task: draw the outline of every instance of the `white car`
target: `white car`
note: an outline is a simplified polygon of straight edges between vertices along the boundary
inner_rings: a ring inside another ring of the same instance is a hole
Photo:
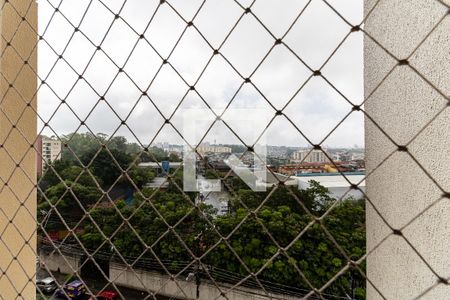
[[[38,279],[36,282],[36,289],[39,289],[42,293],[47,294],[53,293],[57,288],[57,285],[55,280],[51,277],[49,277],[42,279]]]

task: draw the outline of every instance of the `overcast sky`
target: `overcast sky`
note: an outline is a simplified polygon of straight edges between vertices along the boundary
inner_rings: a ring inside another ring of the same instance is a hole
[[[192,85],[196,82],[196,91],[190,91],[171,121],[178,128],[182,127],[182,108],[206,108],[198,94],[217,112],[221,112],[244,81],[229,64],[233,65],[244,77],[250,76],[274,43],[274,39],[251,14],[245,14],[220,50],[229,62],[219,56],[214,56],[204,73],[199,77],[214,52],[192,26],[188,28],[168,60],[179,73],[179,75],[168,65],[164,65],[156,78],[152,81],[163,62],[155,51],[167,58],[187,24],[166,4],[161,5],[159,0],[128,0],[123,6],[123,0],[101,0],[108,6],[112,13],[98,0],[64,0],[58,9],[80,30],[71,38],[74,28],[60,13],[56,13],[46,30],[47,25],[54,11],[51,5],[58,6],[61,0],[39,0],[39,29],[45,40],[39,43],[39,73],[41,78],[47,78],[38,95],[40,116],[47,122],[63,98],[68,105],[62,105],[48,123],[57,134],[65,134],[75,131],[80,123],[71,110],[84,120],[103,94],[108,102],[100,102],[86,120],[86,124],[95,133],[101,132],[110,135],[120,126],[120,120],[107,105],[108,103],[128,125],[143,144],[148,144],[165,121],[148,98],[153,101],[166,117],[170,116],[189,88],[183,80]],[[286,44],[313,69],[318,69],[351,29],[322,0],[313,0],[282,41]],[[293,99],[284,112],[313,143],[319,143],[351,110],[351,106],[320,77],[313,77]],[[250,78],[263,95],[278,109],[282,109],[312,73],[283,45],[277,45]],[[362,33],[352,33],[322,70],[322,74],[331,82],[352,102],[361,104],[363,96]],[[207,0],[192,22],[214,48],[218,48],[244,11],[234,0]],[[256,0],[251,10],[276,37],[282,37],[308,1]],[[327,146],[348,147],[355,145],[364,146],[363,115],[356,111],[323,143]],[[267,132],[267,143],[273,145],[307,146],[307,142],[285,117],[277,117]],[[276,112],[252,85],[247,83],[238,92],[230,108],[264,109],[270,117]],[[352,25],[362,21],[362,0],[328,0]],[[225,113],[224,117],[240,136],[258,135],[263,129],[267,120],[261,116],[249,122],[232,121],[232,116]],[[170,0],[171,5],[187,20],[192,20],[203,1],[197,0]],[[217,124],[205,140],[220,143],[239,143],[225,126]],[[181,140],[167,124],[155,140],[181,144]],[[75,72],[51,50],[48,44],[60,55],[70,41],[62,57],[85,79],[80,80]],[[124,135],[132,141],[137,141],[123,125],[115,135]],[[139,89],[146,90],[151,82],[148,97],[141,97]],[[118,69],[108,57],[121,67],[125,64],[123,73],[118,74]],[[134,32],[144,35],[154,50]],[[237,1],[247,8],[251,1]],[[92,43],[100,45],[104,52],[98,51]],[[103,41],[104,36],[113,20],[111,29]],[[83,20],[81,20],[90,2],[92,2]],[[147,29],[147,23],[154,14],[153,20]],[[136,43],[136,47],[127,62],[126,61]],[[114,21],[116,12],[121,17]],[[47,128],[44,133],[53,135]]]

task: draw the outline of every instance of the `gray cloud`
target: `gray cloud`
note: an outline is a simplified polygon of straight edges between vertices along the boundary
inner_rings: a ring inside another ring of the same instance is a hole
[[[92,131],[112,134],[120,124],[120,120],[109,106],[123,119],[128,118],[127,123],[142,143],[149,143],[164,121],[147,97],[143,97],[136,106],[142,90],[147,88],[162,63],[159,55],[120,19],[115,21],[101,47],[117,65],[123,66],[136,42],[139,42],[120,75],[112,82],[118,71],[117,67],[78,31],[72,39],[63,55],[75,72],[41,40],[39,51],[39,76],[45,78],[54,62],[58,61],[39,93],[39,113],[44,120],[48,120],[60,103],[58,97],[64,99],[81,119],[86,118],[101,95],[106,94],[107,103],[101,102],[88,117],[86,123]],[[351,28],[320,0],[314,0],[283,40],[313,69],[319,68]],[[322,79],[314,77],[293,99],[284,112],[313,142],[318,142],[351,110],[351,106]],[[278,109],[283,107],[310,75],[310,71],[284,46],[276,46],[252,77],[252,81],[269,101]],[[274,38],[248,13],[243,18],[220,51],[244,77],[249,76],[274,43]],[[363,98],[362,33],[352,33],[321,72],[352,102],[360,103]],[[221,56],[214,56],[196,86],[197,92],[218,112],[224,109],[243,81]],[[244,10],[233,0],[214,1],[208,0],[193,22],[214,48],[218,48]],[[213,53],[209,46],[193,28],[188,28],[169,60],[189,85],[194,84]],[[251,9],[276,37],[282,37],[308,1],[257,0]],[[186,26],[182,19],[165,4],[159,8],[145,36],[161,56],[167,57]],[[148,91],[148,95],[166,117],[170,116],[180,100],[188,90],[188,86],[168,65],[164,65]],[[96,45],[100,44],[114,17],[99,1],[94,0],[79,28]],[[324,144],[331,146],[363,145],[363,115],[354,112]],[[160,1],[128,0],[120,14],[139,34],[143,32]],[[287,120],[280,116],[269,129],[268,144],[304,146],[306,142]],[[74,30],[58,12],[43,37],[58,54],[62,52]],[[257,107],[275,113],[256,89],[246,83],[231,106],[244,108]],[[50,121],[50,127],[59,134],[66,134],[76,129],[80,122],[64,104]],[[346,19],[355,24],[362,20],[362,0],[328,0]],[[72,22],[78,25],[90,1],[84,0],[64,0],[59,10]],[[169,1],[186,20],[191,20],[202,1]],[[53,12],[47,1],[39,0],[39,27],[42,35]],[[219,126],[213,134],[208,135],[209,140],[225,143],[235,141],[226,129]],[[181,108],[204,107],[201,99],[191,90]],[[165,127],[156,141],[182,142],[169,126]],[[123,1],[104,1],[114,13],[118,13]],[[249,125],[234,124],[237,131],[244,135]],[[122,127],[118,133],[132,138],[131,132]],[[180,126],[180,114],[174,114],[173,124]],[[83,76],[89,85],[76,74],[84,71],[88,66]],[[50,0],[53,5],[58,5],[60,1]],[[238,1],[247,7],[249,1]],[[126,75],[130,76],[134,83]]]

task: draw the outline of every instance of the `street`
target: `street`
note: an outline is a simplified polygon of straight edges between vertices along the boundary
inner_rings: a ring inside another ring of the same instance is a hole
[[[144,299],[153,300],[155,299],[146,292],[130,289],[123,287],[118,287],[119,291],[124,297],[124,299],[120,298],[118,299],[125,300],[142,300]],[[96,278],[97,279],[87,278],[83,277],[83,280],[92,292],[96,293],[105,288],[105,290],[110,290],[114,291],[116,289],[104,279]],[[56,272],[52,272],[53,277],[55,278],[59,285],[63,285],[67,279],[68,275]],[[50,276],[45,269],[39,269],[37,274],[37,278],[44,278]],[[159,300],[177,300],[174,298],[170,298],[161,296],[157,296],[156,299]],[[57,298],[53,296],[49,295],[45,300],[61,300],[61,298]],[[37,294],[41,294],[38,291]],[[84,298],[87,299],[88,297]]]
[[[228,202],[231,196],[229,192],[226,191],[225,186],[221,183],[221,191],[217,192],[203,191],[200,185],[200,196],[196,199],[196,203],[200,201],[208,205],[210,205],[217,210],[217,215],[225,215],[228,211]],[[202,175],[198,175],[199,180],[206,180]]]

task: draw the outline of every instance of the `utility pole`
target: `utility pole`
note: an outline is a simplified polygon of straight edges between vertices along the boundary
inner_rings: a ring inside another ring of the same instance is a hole
[[[200,297],[200,286],[201,282],[200,275],[201,268],[200,265],[200,261],[198,259],[197,264],[195,271],[195,275],[196,289],[196,299],[199,299]]]
[[[350,272],[350,276],[351,292],[351,299],[354,300],[355,298],[355,281],[351,273]]]

